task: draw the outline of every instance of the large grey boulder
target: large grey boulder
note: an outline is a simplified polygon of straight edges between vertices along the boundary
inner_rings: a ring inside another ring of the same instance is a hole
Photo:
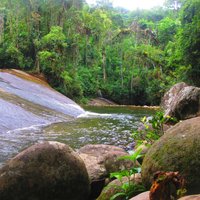
[[[175,171],[173,172],[179,171],[182,176],[186,179],[186,188],[189,194],[196,194],[200,192],[200,172],[199,174],[200,165],[200,117],[196,117],[198,118],[194,118],[180,122],[173,127],[167,130],[165,134],[157,141],[152,145],[147,153],[144,158],[142,165],[142,177],[143,181],[147,187],[151,187],[150,186],[152,182],[154,173],[158,171]]]
[[[11,159],[0,171],[0,199],[3,200],[64,200],[68,199],[73,200],[77,200],[88,199],[90,187],[88,174],[85,165],[79,156],[68,146],[64,144],[56,142],[45,142],[43,143],[35,144],[17,155],[17,156]]]
[[[94,145],[90,144],[92,145],[87,145],[79,149],[78,152],[80,156],[85,163],[90,179],[91,185],[91,197],[93,198],[97,198],[104,186],[105,180],[108,176],[109,178],[109,173],[114,172],[125,169],[131,168],[134,164],[130,161],[126,160],[119,160],[118,158],[125,155],[129,154],[123,149],[122,148],[110,145],[108,145],[98,144]]]
[[[175,101],[176,97],[182,89],[188,86],[186,83],[182,82],[175,84],[174,86],[169,89],[170,90],[166,92],[161,101],[161,107],[165,110],[169,109],[172,103]]]
[[[165,110],[165,115],[169,115],[170,116],[175,117],[179,120],[189,119],[190,118],[198,116],[200,113],[200,88],[195,87],[191,86],[188,86],[184,83],[179,83],[175,85],[174,85],[164,96],[161,103],[161,107]]]

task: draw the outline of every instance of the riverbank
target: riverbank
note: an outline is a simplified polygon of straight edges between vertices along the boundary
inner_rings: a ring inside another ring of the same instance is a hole
[[[128,107],[134,109],[148,109],[159,110],[160,108],[160,106],[151,106],[143,105],[145,106],[133,105],[120,105],[112,101],[105,98],[99,97],[98,98],[94,98],[89,101],[86,106],[99,106],[99,107],[103,106],[107,107],[105,106],[114,107]]]

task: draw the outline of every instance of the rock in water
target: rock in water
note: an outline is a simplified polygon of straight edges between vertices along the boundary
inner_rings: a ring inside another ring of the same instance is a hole
[[[200,192],[200,172],[199,174],[200,165],[200,117],[196,117],[198,118],[194,118],[180,122],[173,127],[167,130],[165,134],[157,141],[152,145],[146,155],[142,164],[142,177],[143,181],[146,185],[146,186],[150,187],[153,177],[154,173],[158,171],[175,171],[173,172],[179,171],[181,175],[185,178],[186,182],[186,188],[189,194],[196,194]]]
[[[191,86],[188,86],[184,83],[179,83],[175,85],[164,95],[164,96],[161,103],[161,107],[165,110],[165,115],[169,115],[170,116],[175,117],[179,120],[190,119],[188,118],[196,117],[200,115],[200,88],[195,87]]]
[[[68,146],[64,144],[56,142],[44,142],[32,146],[20,153],[15,157],[10,160],[0,171],[0,199],[3,200],[72,200],[83,200],[87,200],[89,193],[90,187],[88,174],[85,165],[79,156]]]

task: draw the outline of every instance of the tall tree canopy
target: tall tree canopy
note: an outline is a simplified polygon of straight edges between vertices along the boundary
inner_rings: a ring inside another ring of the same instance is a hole
[[[161,97],[167,88],[178,81],[186,80],[189,84],[200,85],[200,57],[199,53],[200,45],[200,4],[199,0],[180,0],[175,1],[167,0],[165,7],[154,8],[150,10],[136,10],[131,12],[120,8],[113,8],[112,4],[108,0],[98,1],[96,6],[90,7],[82,0],[1,0],[0,5],[0,68],[16,68],[39,73],[44,73],[52,86],[66,95],[76,100],[93,97],[100,93],[105,97],[109,98],[119,103],[126,104],[152,105],[159,104]]]

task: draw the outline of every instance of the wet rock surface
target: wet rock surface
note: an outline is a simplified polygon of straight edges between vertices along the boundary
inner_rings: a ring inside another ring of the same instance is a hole
[[[53,123],[70,121],[74,119],[81,114],[86,113],[83,109],[70,99],[51,88],[47,83],[39,79],[24,72],[17,70],[0,70],[0,140],[0,164],[8,158],[17,153],[21,149],[30,145],[38,141],[44,140],[44,138],[47,140],[41,132],[41,128],[48,125]],[[38,133],[34,137],[34,133]]]
[[[17,75],[2,71],[0,71],[0,113],[1,117],[0,122],[0,133],[4,132],[18,128],[26,127],[34,125],[38,125],[45,124],[52,122],[56,122],[65,120],[69,120],[70,117],[76,117],[79,115],[84,113],[84,110],[81,108],[74,102],[70,99],[54,90],[46,83],[42,83],[38,81],[38,79],[23,72],[17,70]],[[15,71],[9,70],[13,73]],[[18,77],[20,73],[21,77]]]

